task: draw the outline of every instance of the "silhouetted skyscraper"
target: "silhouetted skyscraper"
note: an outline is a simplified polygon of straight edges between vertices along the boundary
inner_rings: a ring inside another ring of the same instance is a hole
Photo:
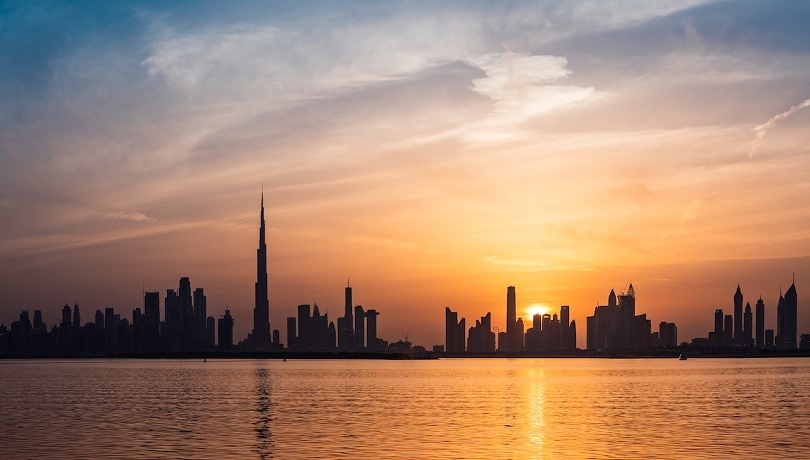
[[[507,346],[501,348],[505,351],[518,351],[522,349],[522,331],[519,333],[517,332],[516,301],[516,292],[514,286],[508,286],[507,291],[506,320],[506,328]],[[518,347],[518,343],[521,343],[521,347]]]
[[[797,348],[797,294],[794,281],[786,292],[782,298],[781,294],[777,308],[777,320],[776,347],[782,349],[788,349],[792,350]]]
[[[350,350],[354,348],[354,333],[353,329],[354,325],[352,311],[352,289],[347,279],[347,286],[345,289],[344,316],[342,321],[338,319],[339,332],[338,341],[338,348],[342,350]]]
[[[739,284],[734,295],[734,316],[733,320],[734,324],[734,344],[738,346],[743,345],[743,296]]]
[[[195,347],[204,349],[206,341],[207,300],[203,288],[195,288],[193,295],[193,304],[195,332]]]
[[[724,317],[722,309],[717,309],[715,312],[715,316],[714,321],[715,325],[714,330],[714,337],[715,341],[714,346],[720,347],[724,345],[724,332],[723,334],[724,327],[723,320],[724,322]]]
[[[229,309],[225,309],[225,313],[218,321],[218,346],[220,350],[230,350],[233,345],[233,328],[234,322]]]
[[[746,303],[746,304],[743,316],[743,327],[742,336],[743,336],[741,345],[747,347],[751,347],[753,344],[753,317],[750,302]]]
[[[765,308],[764,303],[761,297],[760,297],[756,304],[756,347],[761,349],[765,347]]]
[[[355,324],[354,332],[355,344],[357,350],[362,350],[364,347],[364,335],[365,330],[364,326],[365,314],[363,307],[358,305],[359,306],[355,306],[354,312]]]
[[[267,265],[267,250],[265,238],[265,222],[263,200],[263,194],[262,192],[261,203],[259,239],[259,246],[257,250],[257,280],[255,284],[255,295],[254,318],[253,330],[251,336],[252,345],[256,347],[269,347],[271,342],[269,316],[268,284]]]
[[[449,307],[446,307],[445,312],[445,320],[446,332],[445,343],[446,351],[450,353],[457,353],[465,351],[464,338],[466,330],[465,323],[465,319],[458,320],[458,313],[451,311]]]
[[[366,322],[367,322],[366,329],[367,336],[366,347],[370,350],[375,350],[378,348],[377,343],[377,317],[379,314],[375,309],[371,309],[365,312]],[[462,335],[463,333],[463,326],[462,328]],[[334,341],[332,345],[334,347]],[[462,338],[463,341],[463,335]]]

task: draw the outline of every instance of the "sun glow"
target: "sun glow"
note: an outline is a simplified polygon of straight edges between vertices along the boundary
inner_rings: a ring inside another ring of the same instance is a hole
[[[534,314],[538,314],[543,315],[549,312],[550,310],[548,307],[542,304],[533,304],[525,308],[525,311],[530,322]]]

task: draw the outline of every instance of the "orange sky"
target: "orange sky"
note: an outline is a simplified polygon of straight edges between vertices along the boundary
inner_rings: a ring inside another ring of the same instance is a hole
[[[330,5],[201,6],[192,12],[181,6],[113,4],[89,13],[80,6],[36,10],[23,5],[9,7],[0,20],[8,40],[0,54],[0,95],[6,102],[0,110],[0,281],[0,323],[10,324],[22,309],[42,309],[48,324],[56,323],[61,305],[79,301],[85,321],[106,305],[126,314],[141,304],[141,291],[175,289],[182,275],[207,291],[209,313],[218,317],[228,305],[235,317],[237,339],[251,330],[260,191],[263,185],[268,221],[271,327],[278,329],[299,303],[317,303],[334,318],[342,311],[343,287],[350,276],[356,303],[379,310],[379,335],[392,342],[406,335],[424,346],[443,343],[445,305],[471,322],[491,310],[495,327],[504,327],[506,286],[516,285],[518,306],[568,304],[578,325],[578,345],[585,344],[585,315],[631,281],[637,292],[637,310],[653,321],[676,321],[680,340],[707,335],[716,308],[730,309],[737,283],[751,302],[762,295],[768,313],[766,327],[774,327],[776,299],[795,277],[799,296],[799,332],[810,332],[810,306],[802,293],[810,291],[810,149],[810,55],[805,6],[693,1],[679,3],[543,2],[483,7],[467,3],[356,5],[342,10]]]

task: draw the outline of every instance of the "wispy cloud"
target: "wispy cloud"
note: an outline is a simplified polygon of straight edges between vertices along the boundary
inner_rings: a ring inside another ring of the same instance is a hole
[[[131,221],[137,222],[150,221],[156,221],[156,219],[148,216],[142,213],[117,211],[113,211],[111,212],[106,212],[103,214],[104,218],[111,219]]]
[[[547,113],[557,108],[587,100],[595,96],[594,88],[564,85],[563,82],[571,72],[567,67],[567,60],[562,56],[532,55],[508,52],[493,53],[467,58],[467,62],[485,72],[486,76],[473,81],[470,89],[495,101],[495,105],[492,112],[488,118],[467,128],[464,137],[469,140],[507,140],[514,135],[513,129],[518,124],[532,117]]]
[[[766,122],[753,128],[752,131],[754,133],[755,139],[752,141],[748,155],[749,158],[753,158],[756,148],[758,147],[768,131],[776,127],[777,123],[787,118],[797,112],[807,107],[810,107],[810,99],[807,99],[799,104],[792,107],[788,110],[772,117]]]

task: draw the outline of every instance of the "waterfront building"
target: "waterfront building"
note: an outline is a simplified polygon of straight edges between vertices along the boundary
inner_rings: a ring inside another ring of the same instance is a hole
[[[739,284],[734,295],[733,326],[733,344],[737,346],[743,345],[743,296]]]
[[[743,316],[743,336],[741,345],[747,347],[753,346],[753,319],[752,310],[749,302],[747,301]]]
[[[266,235],[265,218],[263,202],[263,193],[262,191],[260,211],[259,245],[257,251],[257,278],[255,284],[255,299],[253,317],[253,330],[251,334],[251,345],[255,348],[267,348],[271,344],[269,317],[268,282],[267,267],[267,256]]]
[[[756,347],[760,349],[765,348],[765,306],[761,296],[760,297],[756,304]]]
[[[464,336],[466,331],[465,318],[458,319],[458,313],[453,311],[448,307],[445,308],[445,348],[448,353],[457,353],[465,351]]]

